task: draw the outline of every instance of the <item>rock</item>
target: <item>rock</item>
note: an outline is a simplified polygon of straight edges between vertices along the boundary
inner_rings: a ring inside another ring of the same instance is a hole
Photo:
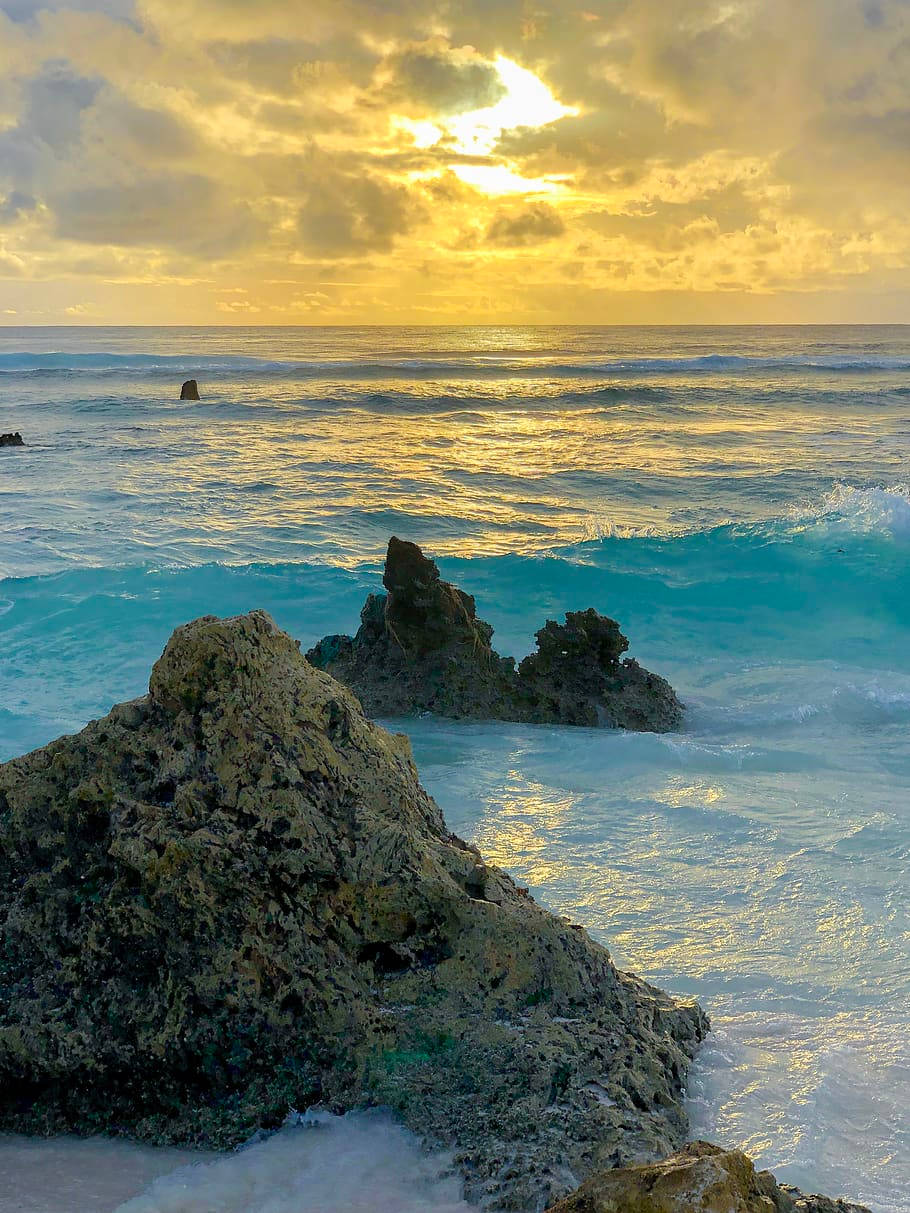
[[[183,400],[197,401],[200,399],[198,389],[198,385],[196,379],[191,379],[182,384],[180,399]]]
[[[516,671],[514,659],[500,657],[491,646],[493,629],[476,615],[474,598],[442,579],[436,565],[415,544],[390,538],[383,580],[388,595],[370,594],[361,614],[361,626],[355,637],[336,635],[325,637],[307,655],[309,660],[352,688],[370,716],[395,716],[431,712],[450,717],[666,731],[680,727],[683,708],[669,684],[631,660],[620,660],[629,643],[616,622],[591,610],[567,613],[565,625],[550,620],[537,634],[538,652],[524,659]]]
[[[302,658],[295,643],[262,612],[233,619],[207,617],[177,629],[152,672],[148,696],[120,706],[79,733],[0,766],[0,1130],[128,1133],[146,1141],[229,1146],[317,1101],[337,1111],[372,1103],[389,1105],[430,1142],[454,1147],[472,1198],[503,1209],[540,1209],[598,1168],[668,1153],[686,1136],[681,1092],[690,1059],[708,1027],[702,1011],[615,969],[607,952],[578,927],[548,913],[474,849],[448,831],[438,807],[419,784],[408,741],[369,722],[350,692]]]
[[[0,447],[21,447],[25,445],[21,432],[16,432],[0,434]]]
[[[799,1189],[789,1185],[781,1184],[779,1190],[783,1197],[789,1197],[793,1209],[798,1213],[872,1213],[868,1207],[849,1202],[843,1199],[832,1199],[822,1195],[802,1193]],[[790,1208],[785,1201],[779,1206],[784,1213],[790,1213]]]
[[[672,1156],[656,1163],[626,1167],[599,1173],[588,1180],[572,1195],[553,1206],[548,1213],[798,1213],[871,1213],[867,1208],[823,1197],[805,1196],[797,1190],[778,1185],[770,1172],[756,1172],[752,1161],[740,1151],[723,1149],[702,1140],[688,1144]]]

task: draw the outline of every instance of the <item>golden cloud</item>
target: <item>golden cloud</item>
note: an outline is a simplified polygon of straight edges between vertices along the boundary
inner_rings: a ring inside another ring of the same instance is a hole
[[[173,318],[174,285],[186,285],[187,319],[303,317],[316,320],[617,319],[635,298],[638,319],[689,318],[693,302],[734,297],[746,319],[776,296],[802,299],[800,314],[813,319],[813,301],[849,296],[860,319],[867,300],[880,298],[900,316],[910,298],[910,10],[903,0],[807,0],[797,7],[783,0],[591,0],[579,9],[554,0],[385,1],[187,0],[70,0],[62,4],[0,0],[0,272],[10,315],[30,280],[42,281],[64,315],[74,277],[96,281],[112,318]],[[336,270],[358,290],[335,287]]]

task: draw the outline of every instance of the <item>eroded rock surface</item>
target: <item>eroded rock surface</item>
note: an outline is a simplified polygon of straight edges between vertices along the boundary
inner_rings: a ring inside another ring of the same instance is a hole
[[[667,681],[622,656],[629,646],[617,623],[591,609],[567,614],[565,625],[550,620],[537,634],[538,651],[523,660],[516,671],[514,659],[500,657],[492,647],[492,627],[476,616],[475,599],[441,578],[437,567],[417,545],[391,537],[383,581],[387,595],[368,595],[356,636],[335,635],[324,637],[307,655],[309,660],[355,690],[369,716],[391,716],[430,712],[452,717],[621,728],[664,732],[680,727],[683,708]]]
[[[771,1172],[757,1172],[749,1158],[740,1152],[698,1141],[690,1143],[674,1155],[656,1163],[621,1168],[596,1174],[570,1196],[552,1207],[549,1213],[871,1213],[865,1207],[818,1196],[807,1196],[796,1189],[778,1185]]]
[[[707,1026],[702,1012],[614,969],[607,953],[578,928],[544,911],[521,889],[447,829],[437,805],[420,786],[407,741],[371,723],[345,688],[309,664],[266,614],[204,619],[177,629],[153,670],[148,696],[117,707],[80,733],[0,766],[0,1128],[27,1131],[128,1132],[144,1140],[226,1146],[319,1100],[337,1111],[372,1102],[389,1105],[430,1141],[454,1145],[472,1198],[503,1208],[539,1210],[593,1171],[676,1149],[686,1133],[680,1093],[690,1059]],[[463,598],[451,616],[476,626]],[[395,617],[409,639],[405,612]]]

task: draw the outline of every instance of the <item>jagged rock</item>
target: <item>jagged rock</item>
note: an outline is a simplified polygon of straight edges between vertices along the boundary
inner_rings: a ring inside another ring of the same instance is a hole
[[[685,1138],[681,1091],[690,1058],[708,1026],[701,1011],[615,969],[607,953],[579,928],[544,911],[506,876],[447,830],[439,808],[419,785],[408,742],[371,723],[346,689],[308,663],[266,614],[256,612],[233,620],[203,619],[177,629],[152,672],[148,696],[117,707],[80,733],[0,766],[0,1128],[25,1131],[127,1132],[146,1140],[228,1146],[318,1100],[338,1111],[367,1103],[388,1104],[429,1141],[454,1146],[471,1197],[498,1208],[540,1209],[597,1168],[665,1154]]]
[[[655,1163],[621,1168],[596,1174],[570,1196],[553,1206],[549,1213],[871,1213],[865,1207],[815,1196],[805,1196],[796,1189],[778,1185],[771,1172],[756,1172],[752,1161],[740,1151],[722,1149],[703,1141],[689,1143],[673,1156]]]
[[[631,660],[619,660],[629,646],[617,623],[591,610],[567,613],[565,626],[550,620],[537,634],[538,652],[524,659],[516,671],[514,659],[500,657],[491,646],[493,628],[476,616],[475,599],[441,578],[436,563],[425,556],[417,545],[391,537],[383,579],[388,595],[368,595],[356,636],[333,635],[323,638],[307,655],[309,660],[355,690],[369,716],[393,716],[429,712],[454,717],[665,731],[680,727],[683,708],[669,684]]]
[[[25,445],[21,432],[16,432],[0,434],[0,447],[21,447]]]
[[[198,390],[198,385],[196,379],[191,379],[182,384],[180,399],[182,400],[199,401],[200,398]]]

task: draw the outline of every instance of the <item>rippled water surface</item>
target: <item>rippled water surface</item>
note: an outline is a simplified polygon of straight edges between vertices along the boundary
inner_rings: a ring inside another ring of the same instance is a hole
[[[878,1213],[910,1211],[910,809],[910,470],[910,329],[502,329],[430,330],[0,330],[0,430],[21,429],[28,448],[0,452],[0,760],[42,743],[143,690],[150,666],[177,622],[263,606],[306,645],[328,631],[352,629],[391,532],[424,543],[494,625],[499,650],[522,656],[546,617],[589,604],[620,619],[636,657],[669,677],[688,705],[685,731],[666,737],[426,720],[406,721],[422,776],[450,821],[551,907],[587,925],[624,966],[703,1001],[716,1026],[689,1083],[693,1132],[741,1146],[787,1181],[864,1200]],[[125,1213],[298,1208],[299,1189],[312,1186],[327,1213],[355,1207],[320,1180],[350,1150],[397,1209],[390,1157],[415,1181],[419,1208],[458,1208],[457,1192],[388,1123],[352,1120],[298,1130],[245,1154],[151,1185],[152,1163],[106,1144]],[[0,1174],[46,1148],[49,1171],[73,1185],[94,1166],[81,1147],[0,1139]],[[34,1202],[0,1207],[58,1213],[54,1195],[32,1187]],[[178,402],[181,380],[199,378],[201,402]]]

